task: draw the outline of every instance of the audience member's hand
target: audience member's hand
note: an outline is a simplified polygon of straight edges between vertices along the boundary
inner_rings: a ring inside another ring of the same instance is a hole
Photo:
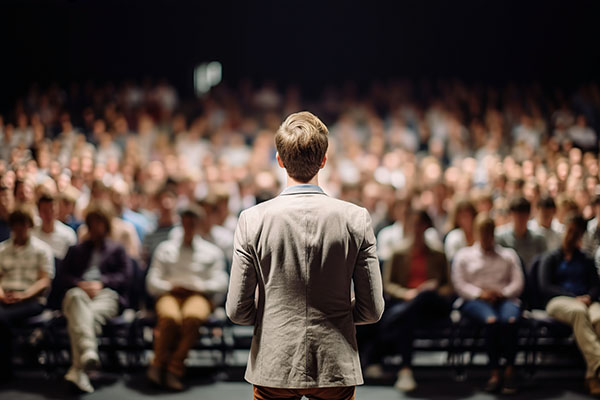
[[[587,306],[589,306],[591,303],[591,297],[588,295],[584,295],[582,296],[577,296],[576,299],[583,303]]]
[[[436,290],[438,287],[438,281],[435,279],[431,279],[424,282],[420,285],[419,284],[418,290],[419,292],[431,290]]]
[[[97,296],[99,292],[103,289],[104,286],[103,286],[102,282],[98,281],[82,281],[78,283],[78,287],[79,287],[92,299]]]
[[[489,290],[483,289],[479,297],[482,300],[487,302],[492,303],[496,302],[498,298],[497,296],[497,292],[496,292],[492,290]]]
[[[412,300],[419,294],[419,290],[416,288],[411,288],[413,289],[409,289],[404,293],[403,300],[408,301]]]
[[[9,292],[8,294],[10,303],[12,304],[17,303],[28,299],[31,297],[26,291],[17,291],[13,292]]]
[[[16,297],[15,296],[15,292],[10,291],[6,291],[0,297],[0,302],[4,303],[5,304],[13,304],[17,302],[18,301]]]
[[[185,288],[180,286],[175,286],[171,291],[172,294],[178,296],[187,296],[193,293],[193,292],[188,289]]]

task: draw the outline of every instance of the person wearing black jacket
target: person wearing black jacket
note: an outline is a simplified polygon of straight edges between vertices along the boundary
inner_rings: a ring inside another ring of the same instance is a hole
[[[131,273],[131,261],[122,245],[108,238],[111,226],[112,213],[108,205],[100,203],[89,206],[86,215],[86,223],[89,228],[89,238],[81,243],[70,247],[57,276],[57,287],[60,293],[64,293],[62,308],[66,318],[72,353],[72,365],[64,378],[86,393],[94,390],[86,371],[99,367],[96,333],[100,331],[106,320],[117,315],[121,309],[127,306],[127,295]]]
[[[539,272],[539,284],[540,292],[547,304],[546,309],[549,315],[562,322],[572,326],[577,344],[587,363],[586,382],[591,395],[600,395],[600,381],[598,377],[600,370],[600,305],[599,301],[600,289],[600,280],[593,260],[581,251],[580,243],[586,229],[585,220],[579,215],[572,215],[567,219],[565,232],[561,248],[555,250],[545,254],[541,262]]]

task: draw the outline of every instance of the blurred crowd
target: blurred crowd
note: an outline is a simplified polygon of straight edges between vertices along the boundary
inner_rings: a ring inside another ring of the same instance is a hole
[[[286,115],[305,108],[315,112],[330,128],[329,162],[319,178],[328,194],[363,205],[372,213],[376,232],[396,220],[393,203],[401,198],[428,210],[441,241],[453,227],[451,215],[457,200],[469,197],[479,209],[492,210],[497,226],[508,222],[508,199],[521,192],[532,205],[532,216],[537,215],[539,198],[550,195],[557,204],[559,223],[565,206],[575,207],[588,219],[595,217],[591,199],[598,194],[598,129],[600,125],[600,90],[598,85],[581,86],[578,90],[548,92],[537,86],[508,86],[503,89],[466,85],[453,81],[434,84],[403,82],[375,84],[362,93],[352,83],[339,88],[326,88],[317,100],[304,100],[299,89],[292,86],[281,92],[271,82],[257,87],[244,81],[235,90],[220,85],[204,98],[182,102],[175,89],[163,81],[154,85],[73,85],[67,90],[54,86],[44,90],[35,87],[15,104],[14,110],[0,117],[0,173],[2,190],[1,222],[13,203],[34,203],[41,189],[56,192],[64,202],[59,218],[76,228],[91,198],[112,197],[118,209],[132,218],[140,242],[157,227],[155,195],[165,183],[177,192],[177,206],[205,200],[214,208],[219,201],[228,203],[211,214],[209,225],[233,228],[239,211],[278,194],[286,175],[276,164],[273,134]],[[126,243],[132,254],[142,257],[140,244]],[[7,227],[1,226],[0,239],[7,238]]]
[[[516,338],[512,325],[520,316],[520,306],[514,301],[523,291],[526,274],[541,254],[562,250],[555,260],[547,257],[540,267],[548,284],[564,278],[565,291],[589,304],[596,301],[596,283],[585,278],[589,260],[600,257],[600,197],[598,145],[600,122],[600,86],[593,84],[569,90],[543,88],[537,85],[509,85],[501,89],[452,81],[430,82],[393,81],[360,90],[353,84],[325,88],[318,98],[305,99],[297,86],[281,89],[269,82],[256,86],[246,80],[233,89],[222,84],[200,99],[183,100],[167,82],[95,86],[91,84],[31,89],[10,112],[0,117],[0,242],[9,239],[13,228],[29,222],[22,206],[31,205],[32,235],[50,245],[54,258],[77,270],[78,253],[92,265],[63,280],[66,291],[79,281],[78,290],[68,292],[62,309],[75,321],[88,312],[77,302],[106,296],[106,316],[116,315],[120,302],[118,286],[104,279],[104,255],[94,256],[101,246],[85,249],[85,242],[101,243],[108,233],[140,269],[152,266],[145,285],[157,298],[163,338],[176,329],[169,321],[182,321],[187,344],[170,356],[165,344],[155,343],[157,356],[148,377],[158,383],[164,366],[171,370],[169,388],[181,388],[183,361],[201,323],[226,289],[225,273],[231,262],[237,215],[246,208],[279,195],[287,174],[277,165],[274,134],[285,117],[294,111],[311,110],[330,128],[327,162],[318,179],[327,194],[361,205],[371,213],[389,303],[379,333],[403,334],[392,327],[401,319],[405,327],[416,309],[439,315],[449,312],[445,298],[455,291],[464,302],[461,311],[482,323],[503,322],[495,334]],[[97,362],[97,355],[90,353],[81,337],[80,366],[76,362],[66,377],[85,391],[93,391],[83,367]],[[411,348],[401,348],[405,365],[396,386],[408,392],[416,385],[410,373]],[[495,367],[503,355],[511,368],[516,346],[490,352]],[[563,268],[581,248],[585,257],[566,273]],[[372,349],[364,359],[376,366],[384,349]],[[191,253],[182,255],[175,239],[189,245]],[[212,289],[210,301],[194,295],[208,291],[207,281]],[[186,314],[186,301],[194,301],[196,314]],[[202,270],[202,281],[190,286],[189,279]],[[547,301],[562,294],[546,288]],[[488,383],[492,389],[499,384],[499,372]],[[12,232],[17,241],[26,242],[26,235]],[[51,268],[45,266],[44,279],[53,278]],[[455,260],[452,277],[445,266]],[[493,264],[495,272],[478,273]],[[552,308],[552,315],[560,319],[562,314]],[[172,263],[180,268],[174,278]],[[587,363],[593,371],[596,359]],[[515,389],[511,381],[503,389]],[[494,250],[496,259],[486,259]]]

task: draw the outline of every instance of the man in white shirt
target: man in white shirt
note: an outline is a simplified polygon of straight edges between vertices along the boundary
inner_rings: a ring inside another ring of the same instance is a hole
[[[31,228],[33,224],[33,214],[30,208],[23,206],[19,206],[9,216],[9,223],[12,231],[10,239],[0,243],[0,381],[9,380],[13,372],[11,367],[12,355],[12,331],[14,324],[42,312],[46,299],[44,295],[54,275],[54,265],[51,248],[42,241],[30,235]]]
[[[549,196],[544,196],[537,202],[538,209],[536,218],[528,221],[527,228],[543,236],[546,240],[548,250],[553,250],[561,246],[562,237],[562,233],[556,230],[553,222],[556,212],[556,206],[554,200]]]
[[[32,231],[32,235],[43,241],[51,247],[54,257],[59,260],[63,260],[69,248],[77,243],[77,238],[75,232],[68,226],[56,219],[57,213],[57,206],[54,196],[45,192],[40,197],[38,201],[38,210],[41,221],[40,225],[34,227]]]
[[[212,311],[214,296],[226,293],[228,282],[228,276],[225,270],[225,258],[223,252],[216,246],[202,239],[197,233],[205,215],[200,207],[190,206],[181,212],[181,222],[183,229],[183,235],[163,242],[156,248],[146,281],[148,292],[157,298],[156,309],[158,320],[154,342],[155,357],[147,372],[147,376],[153,383],[165,386],[173,390],[183,390],[181,379],[184,373],[184,361],[188,353],[198,338],[199,328],[207,319]]]

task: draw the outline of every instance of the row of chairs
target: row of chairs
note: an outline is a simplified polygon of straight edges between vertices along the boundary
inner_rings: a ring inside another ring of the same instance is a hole
[[[156,321],[151,298],[144,292],[145,272],[134,263],[133,280],[140,285],[132,285],[129,301],[134,308],[125,310],[122,314],[108,321],[99,338],[99,348],[103,363],[115,369],[140,367],[147,364],[146,355],[152,349],[153,331]],[[542,356],[551,353],[576,353],[571,328],[547,316],[542,310],[536,309],[538,295],[536,283],[537,261],[530,270],[527,288],[523,297],[526,308],[519,327],[519,349],[524,355],[524,365],[529,373],[533,374],[543,363]],[[446,366],[454,368],[459,376],[464,375],[466,369],[474,365],[475,353],[485,352],[485,328],[473,324],[464,318],[455,310],[446,318],[430,322],[420,327],[415,334],[415,351],[440,351],[446,353]],[[66,327],[66,321],[55,301],[51,307],[40,315],[31,318],[15,328],[18,349],[15,353],[26,363],[44,366],[49,373],[69,364],[70,347]],[[229,366],[235,351],[249,349],[252,334],[233,325],[226,317],[223,308],[218,308],[201,329],[201,334],[194,350],[208,352],[214,367],[225,370]],[[582,365],[581,356],[575,361]]]

